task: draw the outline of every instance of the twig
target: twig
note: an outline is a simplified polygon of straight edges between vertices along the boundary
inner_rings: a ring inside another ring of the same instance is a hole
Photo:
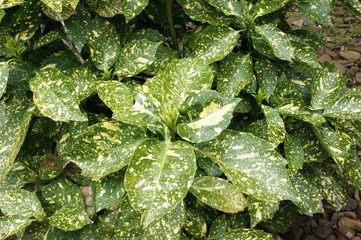
[[[178,51],[179,52],[180,52],[178,43],[174,26],[174,23],[172,13],[172,0],[166,0],[166,4],[167,20],[171,37],[172,39],[172,45],[173,49]]]

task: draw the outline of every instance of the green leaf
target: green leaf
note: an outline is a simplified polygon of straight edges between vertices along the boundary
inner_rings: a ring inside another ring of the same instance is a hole
[[[277,71],[275,67],[272,63],[272,62],[265,58],[262,58],[257,61],[256,62],[254,67],[256,74],[259,86],[259,94],[263,94],[262,95],[267,101],[272,94],[276,87],[278,79]]]
[[[145,74],[150,75],[155,75],[160,71],[164,69],[173,59],[178,59],[179,57],[179,52],[176,51],[169,47],[163,45],[159,45],[156,52],[154,61],[144,72]]]
[[[0,62],[0,100],[1,98],[5,92],[8,80],[9,72],[9,67],[8,62]]]
[[[210,159],[200,155],[197,155],[197,162],[198,168],[202,170],[209,176],[215,177],[219,177],[223,175],[223,173],[219,168],[219,166],[215,162]]]
[[[204,203],[218,210],[229,213],[233,213],[241,211],[247,206],[247,202],[243,195],[238,188],[228,181],[221,178],[217,178],[208,176],[204,176],[195,179],[189,191]]]
[[[254,18],[265,15],[271,13],[280,9],[290,2],[290,0],[273,0],[271,5],[270,2],[266,0],[259,0],[261,1],[257,1],[253,9]]]
[[[49,180],[54,178],[58,176],[62,172],[64,165],[62,161],[62,159],[57,156],[51,154],[47,154],[49,155],[46,155],[41,158],[41,162],[39,165],[38,171],[39,173],[39,178],[43,180]]]
[[[360,16],[361,14],[361,3],[357,0],[341,0],[341,2],[347,6],[347,7],[351,9],[355,12],[357,12]]]
[[[361,117],[361,95],[359,92],[351,91],[340,97],[337,101],[330,105],[326,106],[324,110],[322,115],[326,117],[331,117],[341,119],[360,119]]]
[[[41,112],[41,113],[55,121],[62,121],[66,122],[71,121],[87,121],[87,118],[83,115],[78,106],[79,102],[78,97],[76,93],[75,88],[71,80],[59,71],[53,68],[47,68],[37,73],[36,77],[30,81],[30,88],[33,92],[33,98],[34,102],[37,106]]]
[[[199,58],[207,63],[211,63],[222,59],[229,54],[238,43],[239,35],[238,31],[234,31],[234,30],[228,27],[224,26],[207,26],[206,28],[201,28],[189,37],[187,44],[192,50],[192,55]]]
[[[331,10],[332,10],[334,4],[334,0],[305,0],[300,2],[296,5],[297,7],[300,11],[314,20],[323,24],[326,26],[331,26],[332,24],[331,16],[329,15]]]
[[[227,232],[228,224],[226,216],[226,214],[223,214],[219,216],[212,222],[212,224],[210,228],[208,237],[211,239],[219,239]]]
[[[142,212],[142,225],[146,227],[154,221],[173,210],[178,203],[184,198],[193,181],[196,168],[195,156],[193,150],[187,143],[180,141],[172,143],[170,142],[161,142],[155,139],[149,139],[142,142],[136,150],[127,170],[125,178],[125,186],[132,206],[137,210]]]
[[[127,22],[135,17],[140,14],[147,5],[148,5],[149,1],[150,0],[128,0],[124,2],[123,3],[121,12],[125,17]]]
[[[141,72],[150,66],[155,60],[155,58],[158,47],[162,42],[155,42],[149,41],[145,39],[140,40],[134,40],[128,43],[120,50],[115,67],[115,72],[119,78],[130,77],[137,74]]]
[[[230,53],[222,60],[217,78],[217,90],[223,95],[230,97],[236,97],[245,86],[251,82],[254,76],[253,73],[253,67],[252,58],[249,54],[245,55],[238,53]]]
[[[221,169],[232,182],[234,184],[239,187],[242,192],[248,195],[251,195],[256,198],[262,200],[266,198],[270,201],[277,201],[286,199],[299,201],[296,193],[288,177],[285,167],[287,163],[274,149],[274,146],[269,142],[256,137],[249,133],[228,130],[224,130],[221,134],[211,141],[197,145],[203,154],[209,157],[218,163]]]
[[[292,103],[276,108],[275,109],[279,114],[292,117],[315,125],[320,125],[326,122],[326,119],[319,113],[315,111],[311,111],[295,105]]]
[[[201,91],[192,93],[187,99],[185,103],[185,110],[190,118],[190,123],[182,123],[178,124],[177,129],[178,134],[185,140],[195,143],[204,142],[212,139],[221,133],[221,131],[227,128],[233,116],[233,111],[240,100],[236,99],[231,100],[220,96],[216,91],[208,90]]]
[[[0,219],[0,238],[2,239],[6,239],[10,237],[18,232],[23,230],[33,222],[35,220],[27,218],[20,215],[15,215],[17,216],[1,216]]]
[[[287,135],[285,140],[284,143],[284,150],[289,169],[292,173],[295,173],[302,168],[304,160],[304,155],[305,155],[303,147],[300,140],[296,137],[292,135]]]
[[[77,13],[73,15],[68,19],[67,19],[65,23],[68,29],[69,33],[70,39],[75,46],[79,53],[80,51],[81,53],[84,43],[86,42],[91,26],[91,20],[89,12],[87,10],[83,5],[79,5],[77,9]]]
[[[75,56],[71,51],[62,51],[64,50],[57,52],[45,58],[45,59],[41,64],[41,70],[43,70],[47,68],[55,68],[60,71],[67,70],[71,69],[72,68],[80,66],[80,63]]]
[[[135,40],[147,40],[153,42],[160,42],[162,43],[166,41],[167,40],[158,30],[151,28],[140,28],[142,29],[138,29],[131,33],[131,34],[127,40],[129,42],[131,42]]]
[[[265,118],[267,126],[266,132],[267,136],[267,140],[273,143],[275,147],[277,146],[284,141],[286,133],[285,126],[283,120],[277,112],[277,111],[272,108],[265,105],[262,105],[261,107],[265,116]]]
[[[244,15],[244,13],[243,13],[247,7],[246,2],[242,0],[241,1],[233,0],[226,1],[218,0],[206,0],[210,5],[214,6],[218,10],[222,12],[226,15],[234,16],[238,16],[243,17]]]
[[[63,159],[76,163],[82,170],[82,174],[92,179],[97,180],[103,177],[119,170],[128,164],[138,144],[146,137],[144,129],[135,126],[117,122],[102,122],[91,126],[83,133],[75,137],[74,142],[72,146],[72,150],[62,155]]]
[[[191,235],[197,238],[204,238],[206,234],[207,230],[207,224],[206,220],[202,214],[194,209],[190,208],[187,208],[185,212],[185,219],[183,225],[183,229],[189,233]]]
[[[248,209],[250,217],[251,223],[250,227],[253,228],[259,223],[262,221],[265,221],[272,218],[279,208],[279,202],[275,202],[267,201],[266,199],[262,201],[254,198],[255,197],[249,196],[248,195],[247,200],[249,203]]]
[[[41,2],[42,2],[54,11],[58,12],[62,12],[62,7],[63,3],[62,1],[54,0],[41,0]]]
[[[78,207],[80,206],[64,206],[51,216],[49,218],[49,224],[60,229],[64,231],[74,231],[80,229],[86,225],[93,223],[88,217],[87,213],[81,208]]]
[[[55,31],[51,31],[42,36],[40,39],[38,39],[34,45],[34,49],[36,49],[40,48],[57,40],[61,38],[61,34],[57,31],[53,30]]]
[[[253,229],[243,229],[241,230],[237,230],[229,232],[221,238],[219,239],[222,240],[274,240],[276,239],[272,235],[261,230]]]
[[[282,60],[289,61],[291,62],[293,57],[294,57],[293,53],[293,49],[290,41],[287,35],[283,32],[274,26],[265,24],[260,26],[254,26],[252,33],[252,40],[254,48],[262,54],[272,58],[274,56]]]
[[[92,29],[89,36],[88,41],[89,48],[92,61],[97,68],[102,71],[109,69],[113,65],[117,58],[120,47],[120,43],[118,35],[114,26],[108,21],[97,16],[92,22]]]
[[[332,104],[339,99],[339,96],[343,90],[344,87],[347,82],[347,78],[340,73],[337,69],[333,69],[329,68],[325,68],[316,72],[315,79],[312,85],[312,94],[311,103],[312,109],[319,110],[317,109],[322,109]]]
[[[302,200],[303,201],[297,202],[294,204],[300,208],[300,213],[305,215],[312,216],[316,213],[324,213],[324,211],[322,203],[322,196],[321,196],[317,187],[310,183],[304,178],[302,174],[298,172],[298,173],[292,176],[291,180],[295,188]]]
[[[289,35],[288,36],[290,37],[294,55],[294,61],[297,62],[303,63],[311,67],[316,68],[321,68],[321,66],[318,61],[316,56],[317,56],[316,52],[308,45],[298,41],[295,41],[293,37]]]
[[[3,0],[0,4],[0,9],[4,9],[13,7],[14,6],[20,5],[24,3],[24,0]]]
[[[123,7],[124,3],[123,1],[113,0],[87,0],[86,2],[90,5],[93,10],[100,16],[104,17],[109,18],[113,17],[121,12]]]
[[[215,8],[207,3],[206,0],[178,0],[179,4],[182,5],[184,11],[191,19],[205,23],[207,22],[211,25],[227,25],[231,23],[232,18],[226,16]]]

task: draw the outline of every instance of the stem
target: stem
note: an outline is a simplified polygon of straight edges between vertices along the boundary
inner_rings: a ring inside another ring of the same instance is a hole
[[[74,55],[81,64],[82,64],[85,62],[81,55],[80,54],[71,40],[71,39],[68,28],[67,28],[63,19],[60,13],[56,12],[57,15],[60,20],[65,37],[65,39],[63,39],[63,42],[69,49]]]
[[[180,51],[174,26],[174,22],[172,16],[172,6],[173,0],[166,0],[166,4],[167,20],[170,33],[172,40],[172,46],[174,50]]]

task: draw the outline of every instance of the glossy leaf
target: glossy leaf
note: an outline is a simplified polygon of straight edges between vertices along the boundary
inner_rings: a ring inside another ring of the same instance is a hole
[[[200,238],[205,237],[207,230],[207,225],[205,217],[199,212],[194,209],[190,208],[187,208],[185,214],[185,218],[183,226],[184,230],[188,232],[191,235],[197,238]]]
[[[271,13],[280,9],[290,2],[290,0],[280,0],[272,1],[272,4],[266,0],[259,0],[261,1],[257,1],[253,9],[254,18],[265,15]]]
[[[239,16],[243,17],[243,12],[247,7],[246,2],[242,0],[241,1],[233,0],[226,1],[218,0],[206,0],[208,3],[216,8],[220,11],[227,15],[234,16]]]
[[[326,122],[326,120],[320,113],[308,110],[290,103],[290,104],[285,105],[274,109],[281,115],[291,116],[291,117],[307,122],[311,123],[315,125],[319,125]]]
[[[232,50],[238,43],[239,35],[238,31],[234,31],[234,30],[228,27],[224,26],[208,26],[196,32],[192,35],[190,37],[187,44],[192,50],[192,55],[208,63],[211,63],[222,59],[229,54]]]
[[[145,70],[144,71],[145,74],[151,75],[155,75],[160,71],[164,69],[172,60],[180,58],[179,57],[179,53],[171,48],[163,45],[159,45],[156,52],[154,62]]]
[[[3,239],[10,237],[18,232],[23,230],[33,222],[33,219],[25,218],[24,217],[20,215],[15,215],[17,216],[4,216],[0,217],[0,238]]]
[[[120,43],[118,35],[114,26],[108,21],[97,16],[92,22],[92,29],[89,36],[88,41],[89,48],[92,61],[97,68],[102,71],[109,69],[113,65],[117,58],[120,47]]]
[[[284,141],[286,132],[285,127],[283,120],[277,112],[277,111],[272,108],[265,105],[262,105],[261,107],[265,116],[265,118],[267,126],[266,132],[268,141],[272,142],[275,146],[277,146]]]
[[[275,150],[271,143],[256,137],[249,133],[240,132],[229,130],[224,130],[221,134],[214,139],[206,143],[198,144],[197,146],[203,154],[211,158],[218,163],[221,169],[224,173],[235,185],[239,187],[242,192],[261,200],[266,198],[270,201],[277,201],[287,199],[297,201],[299,200],[288,178],[285,167],[286,161]]]
[[[4,92],[5,92],[8,80],[9,72],[9,66],[7,62],[0,62],[0,100]]]
[[[272,235],[261,230],[253,229],[241,229],[243,230],[238,230],[232,231],[223,236],[220,240],[272,240],[276,239]]]
[[[180,141],[172,143],[170,142],[161,142],[155,139],[149,139],[142,142],[137,148],[127,170],[125,178],[125,186],[132,206],[137,210],[142,212],[142,225],[146,227],[154,221],[173,210],[178,203],[184,198],[193,181],[196,168],[195,157],[193,150],[187,143]]]
[[[41,2],[42,2],[54,11],[61,12],[62,12],[62,6],[63,2],[62,1],[50,0],[41,0]]]
[[[37,73],[37,76],[31,80],[30,84],[30,88],[33,92],[33,98],[34,102],[42,113],[46,116],[56,121],[62,121],[66,122],[71,121],[87,121],[87,118],[83,115],[78,106],[79,102],[78,97],[76,94],[75,88],[70,79],[63,74],[59,71],[53,68],[47,68]]]
[[[252,39],[254,48],[261,53],[267,56],[272,57],[274,56],[282,60],[288,61],[292,61],[293,56],[293,49],[290,41],[287,35],[283,32],[277,28],[271,25],[262,25],[260,26],[254,26],[252,34]]]
[[[34,49],[40,48],[57,40],[61,38],[61,36],[59,32],[57,31],[50,31],[44,35],[39,39],[38,39],[34,45]]]
[[[124,2],[123,3],[121,12],[125,17],[127,21],[131,20],[132,19],[141,13],[146,6],[148,5],[149,1],[150,0],[128,0]]]
[[[316,53],[311,47],[306,44],[296,41],[291,37],[291,44],[293,49],[294,57],[295,62],[298,62],[303,63],[311,67],[316,68],[321,68],[321,66],[318,62]]]
[[[248,209],[250,217],[251,223],[250,227],[253,228],[259,223],[262,221],[265,221],[272,218],[279,208],[279,202],[275,202],[267,201],[266,199],[262,201],[254,198],[251,196],[247,196],[247,200],[249,203]]]
[[[91,20],[89,12],[81,5],[77,8],[77,14],[75,14],[68,19],[65,23],[68,29],[69,33],[70,39],[76,48],[78,52],[81,52],[84,44],[86,42],[88,35],[89,30],[90,32],[91,26]]]
[[[253,65],[251,56],[249,54],[245,55],[237,53],[231,53],[225,57],[222,61],[220,66],[220,70],[217,77],[217,90],[223,95],[230,97],[236,97],[245,86],[251,82],[254,76],[253,73]]]
[[[119,14],[122,10],[123,5],[124,3],[123,1],[113,0],[87,0],[87,3],[92,7],[99,16],[106,17],[108,18],[113,17],[117,14]]]
[[[343,3],[344,4],[351,9],[357,12],[358,12],[359,15],[361,15],[361,3],[357,0],[341,0]]]
[[[314,20],[323,24],[327,26],[331,26],[332,25],[331,16],[329,15],[334,3],[332,0],[305,0],[307,1],[298,2],[297,7],[300,11],[308,16]]]
[[[78,207],[80,206],[64,206],[51,216],[49,218],[49,224],[60,229],[64,231],[72,231],[80,229],[86,225],[93,223],[88,217],[87,213],[81,208]]]
[[[268,99],[272,94],[276,87],[278,79],[278,77],[276,69],[272,62],[264,58],[262,58],[257,61],[256,62],[254,67],[256,74],[259,86],[259,93],[266,99]]]
[[[119,78],[129,77],[137,74],[143,71],[155,61],[155,58],[158,47],[162,42],[154,42],[143,39],[141,40],[134,40],[128,43],[123,47],[119,53],[115,67],[115,72]]]
[[[4,0],[6,1],[2,1],[0,5],[0,9],[4,9],[13,7],[14,6],[20,5],[25,1],[23,0]]]
[[[83,133],[75,137],[74,142],[72,146],[72,150],[62,155],[63,159],[76,163],[82,170],[83,175],[93,179],[97,180],[109,174],[119,170],[128,164],[138,144],[146,137],[143,129],[133,125],[130,125],[117,122],[102,122],[91,126]]]
[[[204,203],[218,210],[225,212],[233,213],[241,211],[247,206],[246,200],[243,195],[238,188],[231,183],[226,180],[220,178],[216,178],[208,176],[204,176],[195,179],[189,191]]]
[[[339,98],[337,101],[332,104],[327,106],[324,110],[322,115],[326,117],[330,117],[342,119],[360,119],[361,117],[361,94],[357,92],[352,91],[352,92],[347,93]]]
[[[322,109],[329,105],[333,104],[339,97],[348,79],[335,69],[333,70],[329,68],[326,68],[318,71],[315,77],[315,81],[313,81],[312,90],[312,95],[311,104],[312,108],[316,110],[318,109]]]
[[[288,166],[291,172],[295,173],[302,168],[304,160],[304,155],[305,155],[303,147],[299,138],[295,137],[291,135],[287,135],[285,140],[284,143],[284,150],[286,158],[288,162]]]

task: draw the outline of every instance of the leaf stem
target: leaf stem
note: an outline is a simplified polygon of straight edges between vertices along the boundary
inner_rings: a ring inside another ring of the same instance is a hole
[[[172,40],[172,48],[175,50],[180,51],[179,47],[175,30],[173,18],[172,14],[172,10],[173,0],[166,0],[166,5],[167,21],[170,33]]]

